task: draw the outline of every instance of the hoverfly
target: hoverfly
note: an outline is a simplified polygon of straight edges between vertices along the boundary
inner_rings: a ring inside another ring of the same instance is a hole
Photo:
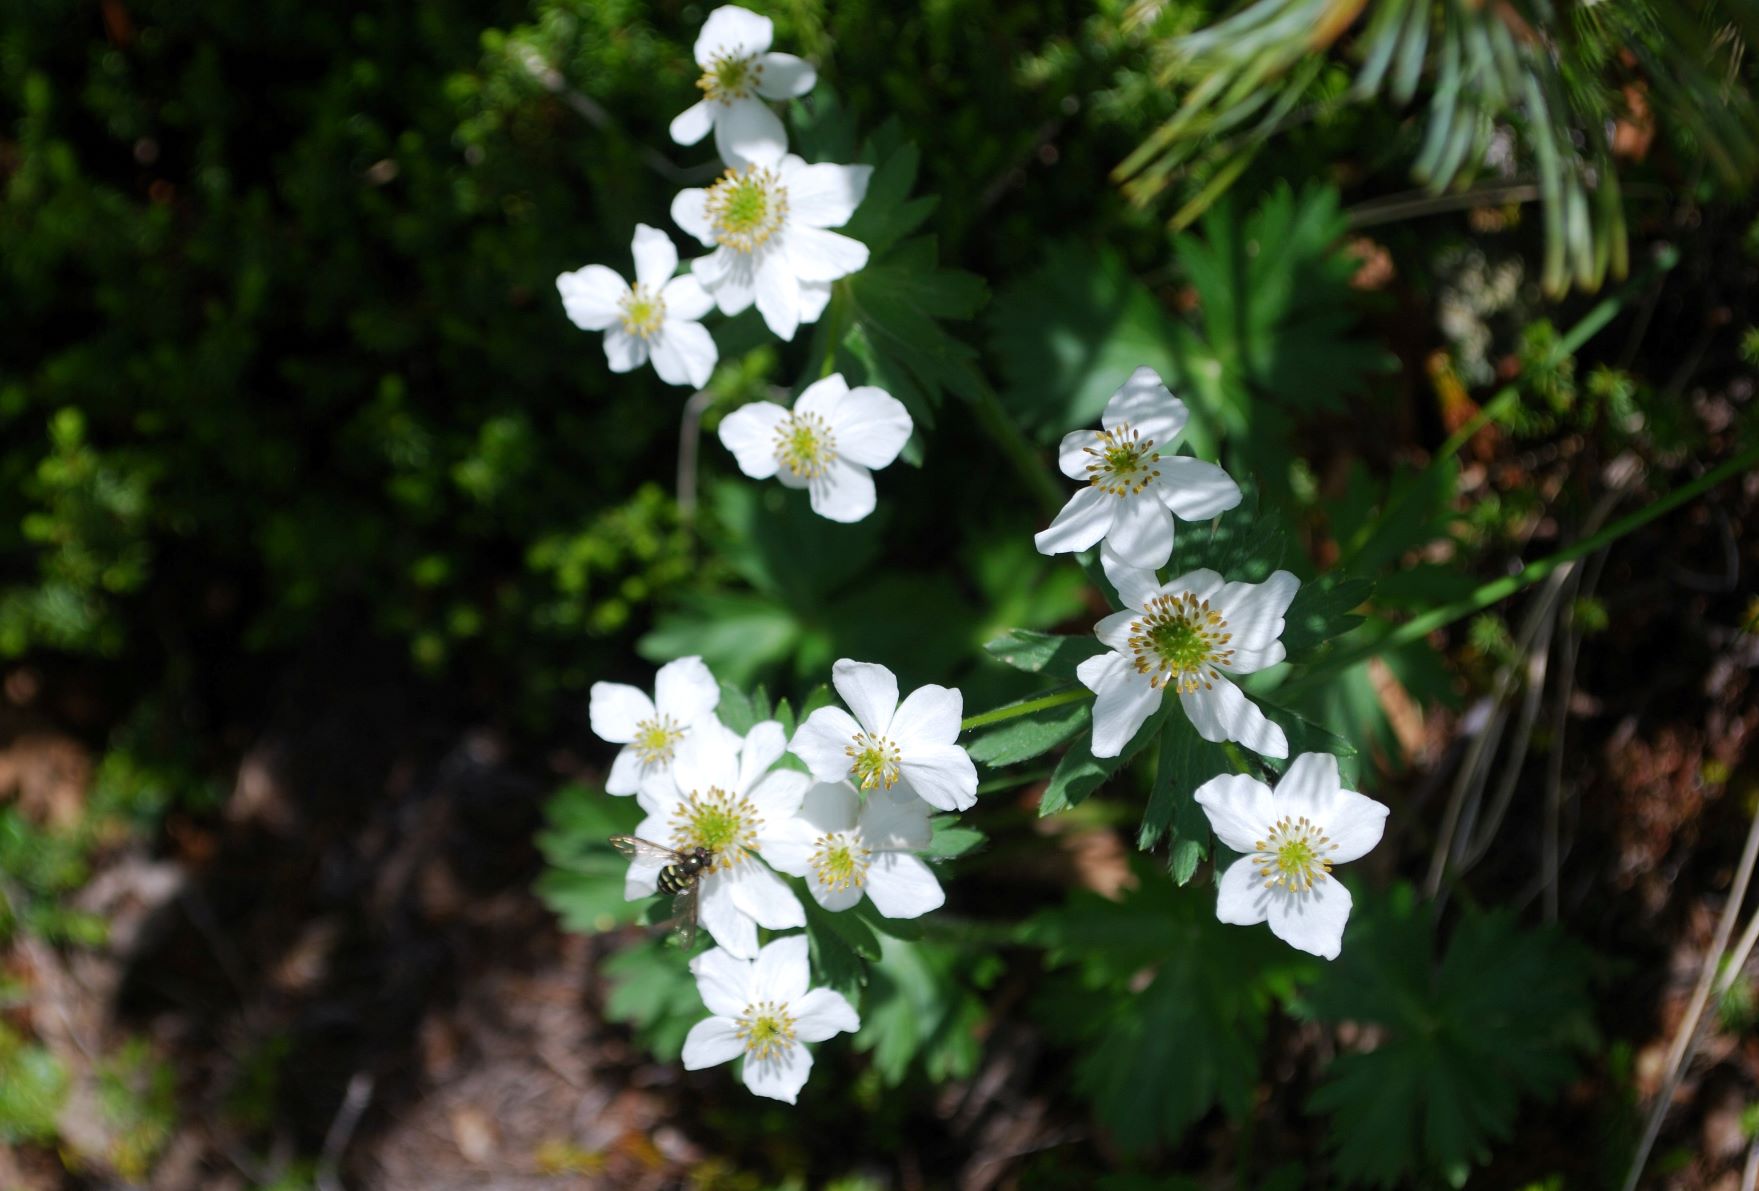
[[[657,877],[657,893],[673,895],[673,916],[669,923],[676,929],[681,948],[689,952],[695,940],[702,878],[715,860],[714,851],[701,847],[680,851],[633,836],[617,835],[608,840],[618,851],[630,856],[660,862],[664,865]]]

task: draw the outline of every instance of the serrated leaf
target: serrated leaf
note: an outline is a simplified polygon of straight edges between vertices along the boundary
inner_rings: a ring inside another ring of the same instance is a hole
[[[941,268],[933,237],[920,237],[900,243],[882,263],[872,263],[838,285],[838,295],[846,301],[851,330],[860,332],[859,347],[850,349],[865,355],[864,362],[892,382],[913,393],[924,410],[931,410],[946,391],[974,400],[984,388],[973,348],[945,332],[940,321],[969,319],[982,304],[987,293],[982,279],[971,273]],[[893,391],[909,407],[912,401]]]
[[[600,969],[611,988],[605,1004],[607,1017],[634,1026],[643,1045],[661,1062],[672,1063],[680,1054],[685,1036],[694,1024],[708,1016],[685,958],[668,948],[648,944],[633,946],[603,964]]]
[[[975,762],[991,767],[1002,767],[1043,755],[1072,738],[1091,722],[1092,700],[1083,699],[1077,702],[1065,703],[1007,721],[993,728],[981,730],[966,750]]]
[[[606,842],[611,835],[631,833],[640,821],[643,813],[634,798],[614,797],[581,785],[569,785],[557,793],[544,808],[548,825],[536,838],[548,866],[535,886],[539,895],[568,930],[594,934],[639,919],[645,903],[625,901],[624,886],[629,862]]]
[[[725,727],[742,736],[759,721],[750,697],[744,690],[723,681],[720,685],[721,697],[714,714]]]
[[[998,660],[1015,669],[1031,673],[1043,673],[1073,681],[1080,662],[1104,652],[1107,648],[1091,634],[1068,636],[1026,629],[1013,629],[983,644],[985,651]]]
[[[909,941],[883,937],[881,961],[873,967],[869,986],[861,1007],[862,1025],[853,1042],[856,1050],[871,1053],[874,1068],[886,1086],[895,1086],[903,1080],[913,1063],[920,1061],[931,1079],[962,1078],[974,1069],[978,1053],[975,1031],[983,1016],[983,1006],[961,977],[972,958],[952,945]]]
[[[985,844],[988,838],[984,833],[974,828],[962,825],[956,817],[951,815],[941,815],[931,820],[933,835],[924,855],[947,859],[966,855]]]
[[[1351,613],[1373,595],[1376,586],[1368,580],[1328,577],[1301,585],[1285,615],[1285,627],[1281,639],[1290,657],[1308,652],[1350,631],[1363,622],[1363,617]]]
[[[1097,758],[1091,752],[1091,734],[1078,737],[1056,767],[1040,801],[1039,814],[1043,817],[1066,810],[1080,803],[1138,753],[1161,730],[1170,704],[1163,699],[1162,706],[1147,719],[1134,737],[1115,757]]]
[[[1196,789],[1211,778],[1231,771],[1227,752],[1222,746],[1203,739],[1184,715],[1171,716],[1162,731],[1158,765],[1154,783],[1138,835],[1138,847],[1147,852],[1170,832],[1168,870],[1177,885],[1187,885],[1201,860],[1210,853],[1210,828],[1207,818],[1194,799]]]

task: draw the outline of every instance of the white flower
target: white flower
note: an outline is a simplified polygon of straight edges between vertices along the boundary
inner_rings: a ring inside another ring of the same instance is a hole
[[[834,990],[809,988],[808,944],[804,936],[793,935],[771,941],[750,961],[716,948],[691,961],[700,995],[713,1016],[692,1027],[683,1044],[682,1061],[685,1069],[696,1070],[744,1057],[741,1080],[755,1094],[794,1104],[811,1071],[812,1058],[804,1043],[825,1041],[837,1033],[858,1031],[860,1020],[848,1000]]]
[[[928,847],[932,836],[929,804],[901,790],[875,789],[864,802],[847,781],[815,784],[807,793],[798,816],[781,829],[765,856],[781,872],[805,877],[816,902],[835,912],[856,906],[865,892],[881,915],[891,918],[915,918],[944,904],[944,893],[932,871],[915,853]]]
[[[1341,937],[1353,901],[1347,889],[1330,874],[1333,865],[1356,860],[1381,840],[1388,808],[1378,801],[1341,787],[1336,758],[1328,754],[1306,753],[1294,758],[1275,790],[1247,775],[1223,775],[1206,782],[1195,794],[1218,838],[1232,850],[1245,854],[1222,874],[1216,914],[1223,923],[1249,925],[1268,921],[1273,934],[1297,948],[1332,960],[1339,954]]]
[[[665,664],[656,674],[653,699],[634,686],[600,681],[590,688],[589,718],[593,732],[605,741],[626,745],[616,756],[605,784],[608,794],[630,795],[645,787],[661,792],[673,789],[673,762],[678,747],[717,706],[720,696],[719,686],[700,657],[691,656]]]
[[[1034,536],[1040,553],[1051,554],[1085,550],[1104,539],[1107,551],[1122,563],[1150,571],[1165,565],[1172,554],[1175,515],[1186,520],[1205,520],[1240,504],[1239,486],[1218,465],[1173,453],[1173,445],[1189,418],[1184,402],[1172,396],[1153,369],[1141,366],[1114,395],[1103,410],[1101,431],[1081,430],[1065,435],[1059,449],[1059,466],[1066,476],[1089,483],[1071,498],[1049,527]]]
[[[757,925],[773,930],[805,926],[804,910],[788,886],[756,858],[775,837],[776,830],[794,816],[811,781],[804,773],[770,768],[785,752],[785,738],[779,722],[768,721],[755,725],[742,741],[727,730],[692,732],[679,747],[674,764],[674,788],[666,792],[639,791],[638,799],[649,816],[635,829],[635,836],[685,852],[701,847],[713,853],[713,861],[700,879],[699,920],[717,944],[737,957],[748,958],[757,953]],[[626,898],[633,900],[653,895],[663,863],[637,856],[626,877]]]
[[[667,384],[705,386],[719,357],[714,341],[700,321],[714,305],[695,275],[673,276],[679,257],[668,234],[638,223],[633,237],[636,283],[632,288],[611,268],[593,264],[556,278],[568,318],[584,331],[605,331],[604,347],[610,369],[617,374],[634,370],[651,357],[657,375]]]
[[[835,783],[849,777],[865,791],[887,789],[900,782],[931,806],[947,811],[963,810],[976,803],[976,768],[965,750],[954,743],[960,731],[963,698],[958,690],[930,684],[916,689],[899,706],[897,680],[886,666],[840,659],[833,667],[833,684],[855,715],[834,706],[816,709],[798,729],[788,747],[807,764],[818,781]]]
[[[1161,585],[1152,573],[1121,567],[1106,568],[1127,608],[1099,621],[1095,635],[1112,650],[1081,662],[1077,676],[1097,696],[1093,713],[1092,753],[1097,757],[1116,756],[1159,705],[1166,688],[1176,689],[1186,714],[1201,736],[1210,741],[1236,741],[1270,758],[1288,755],[1284,731],[1264,716],[1229,679],[1271,666],[1284,659],[1283,618],[1300,584],[1293,574],[1278,570],[1262,583],[1226,582],[1214,570],[1198,570]]]
[[[884,468],[894,460],[911,434],[912,422],[903,404],[875,386],[849,388],[841,375],[833,373],[803,390],[791,412],[772,402],[752,402],[724,418],[718,434],[745,474],[758,480],[775,476],[787,487],[807,489],[813,510],[828,519],[847,523],[861,520],[874,510],[876,498],[871,469]]]
[[[705,97],[673,119],[669,133],[678,144],[697,144],[713,128],[718,156],[731,165],[758,158],[773,160],[787,150],[786,134],[779,119],[762,101],[800,97],[812,89],[817,79],[813,67],[795,55],[767,52],[774,36],[771,20],[734,5],[715,9],[706,20],[694,47],[694,56],[703,73],[697,84]]]
[[[815,322],[829,302],[832,281],[862,269],[870,255],[865,244],[830,230],[847,222],[865,195],[873,168],[865,165],[808,164],[793,154],[774,159],[760,159],[729,170],[710,188],[685,189],[674,199],[670,213],[680,227],[716,251],[692,261],[692,270],[723,313],[734,316],[755,304],[770,330],[783,340],[791,340],[799,324]]]

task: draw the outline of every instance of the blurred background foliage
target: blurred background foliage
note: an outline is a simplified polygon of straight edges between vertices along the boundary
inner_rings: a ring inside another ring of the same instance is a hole
[[[799,705],[841,656],[883,660],[907,687],[931,680],[963,687],[968,712],[1038,690],[1050,665],[982,647],[1020,629],[1086,632],[1098,608],[1086,575],[1032,550],[1041,499],[996,431],[997,411],[1039,450],[1093,420],[1134,366],[1159,369],[1193,410],[1189,447],[1233,470],[1277,540],[1240,541],[1240,518],[1181,540],[1181,561],[1229,556],[1248,571],[1282,564],[1312,585],[1305,648],[1355,658],[1319,684],[1256,691],[1378,793],[1414,778],[1409,728],[1389,706],[1435,712],[1514,689],[1531,634],[1499,608],[1442,643],[1429,637],[1374,651],[1405,616],[1467,600],[1516,559],[1555,547],[1595,522],[1605,461],[1634,451],[1658,488],[1750,437],[1750,416],[1712,433],[1681,396],[1742,369],[1759,246],[1743,187],[1753,172],[1746,3],[1615,5],[793,0],[770,8],[780,45],[820,64],[822,86],[788,114],[796,146],[878,167],[869,203],[853,223],[876,265],[841,286],[817,333],[767,344],[752,315],[713,328],[723,353],[697,428],[682,396],[644,371],[612,377],[597,343],[563,318],[553,280],[581,263],[625,266],[638,221],[664,226],[670,197],[716,173],[700,152],[671,144],[669,116],[693,98],[691,46],[707,6],[634,0],[195,4],[187,0],[17,1],[0,17],[0,659],[57,692],[56,716],[98,755],[89,798],[60,819],[0,803],[0,938],[97,947],[108,925],[73,895],[128,841],[155,841],[173,809],[199,820],[223,803],[229,774],[304,657],[362,651],[441,693],[460,722],[486,719],[535,748],[574,747],[596,758],[584,714],[591,682],[643,685],[654,661],[700,653],[724,681]],[[937,835],[953,860],[953,922],[1005,950],[878,933],[851,917],[814,962],[850,978],[869,962],[864,1029],[848,1050],[824,1052],[800,1135],[859,1109],[878,1138],[913,1127],[936,1085],[976,1071],[1003,972],[1030,972],[1022,1012],[1044,1030],[1070,1091],[1102,1124],[1104,1161],[1121,1182],[1175,1169],[1195,1123],[1224,1118],[1234,1128],[1241,1179],[1296,1186],[1285,1159],[1379,1186],[1459,1182],[1512,1134],[1522,1097],[1549,1100],[1600,1045],[1591,1005],[1594,959],[1563,927],[1531,923],[1494,902],[1443,909],[1411,887],[1433,842],[1425,825],[1375,872],[1342,961],[1330,967],[1218,925],[1205,886],[1179,889],[1146,859],[1118,899],[1073,887],[1066,873],[1022,900],[1039,810],[1006,792],[1049,778],[1069,829],[1164,843],[1178,885],[1197,873],[1208,835],[1178,817],[1167,791],[1200,762],[1171,746],[1093,799],[1110,770],[1066,762],[1060,777],[1038,768],[1080,720],[1042,717],[1030,737],[985,738],[1000,795],[984,803],[987,848]],[[905,464],[879,476],[879,511],[851,528],[737,474],[712,436],[726,411],[795,386],[824,362],[885,385],[910,404],[920,429]],[[571,930],[603,930],[637,914],[595,848],[632,808],[607,801],[587,773],[552,802],[540,890]],[[143,1042],[105,1056],[95,1077],[110,1148],[84,1159],[138,1179],[170,1137],[177,1087]],[[634,946],[604,965],[612,1017],[664,1059],[699,1009],[674,955]],[[0,1017],[0,1139],[49,1143],[69,1090],[64,1062]],[[769,1149],[750,1141],[767,1108],[723,1102],[699,1121],[731,1159],[778,1180],[828,1159],[806,1141]],[[1255,1153],[1251,1125],[1265,1081],[1288,1082],[1324,1139]],[[1571,454],[1570,472],[1542,493],[1520,476],[1486,476],[1494,453]],[[1296,1034],[1344,1025],[1386,1040],[1324,1066]],[[1572,594],[1567,636],[1605,625],[1591,589]],[[1043,1186],[1080,1182],[1091,1153],[1047,1157]],[[678,481],[681,421],[696,465]]]

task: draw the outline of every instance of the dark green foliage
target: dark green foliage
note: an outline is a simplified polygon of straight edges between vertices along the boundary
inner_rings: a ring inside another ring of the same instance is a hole
[[[606,842],[611,835],[633,833],[643,814],[633,797],[611,797],[601,790],[572,784],[555,794],[546,808],[547,827],[537,838],[547,865],[536,890],[568,930],[594,934],[639,919],[645,903],[625,900],[624,886],[629,862]]]
[[[968,1076],[975,1068],[980,1049],[978,1030],[986,1016],[982,992],[1000,972],[1000,960],[984,950],[928,941],[915,942],[888,937],[881,940],[882,957],[871,969],[867,991],[861,1002],[863,1025],[853,1041],[857,1050],[871,1053],[871,1060],[885,1085],[898,1085],[916,1063],[929,1080],[937,1082]]]
[[[1155,848],[1163,837],[1169,837],[1168,869],[1177,885],[1189,883],[1200,861],[1209,854],[1211,831],[1206,817],[1193,798],[1198,786],[1220,774],[1230,772],[1228,751],[1225,747],[1203,739],[1184,716],[1169,716],[1160,738],[1160,747],[1154,782],[1137,837],[1137,846],[1145,852]]]
[[[1417,901],[1408,887],[1399,887],[1355,908],[1341,956],[1306,995],[1307,1006],[1319,1020],[1373,1023],[1387,1032],[1372,1050],[1339,1056],[1311,1104],[1330,1116],[1338,1172],[1351,1181],[1393,1187],[1427,1176],[1457,1176],[1489,1157],[1489,1143],[1508,1137],[1523,1097],[1551,1098],[1575,1075],[1579,1054],[1594,1042],[1588,999],[1588,957],[1581,947],[1554,929],[1523,928],[1509,911],[1465,911],[1439,951],[1431,909]]]

